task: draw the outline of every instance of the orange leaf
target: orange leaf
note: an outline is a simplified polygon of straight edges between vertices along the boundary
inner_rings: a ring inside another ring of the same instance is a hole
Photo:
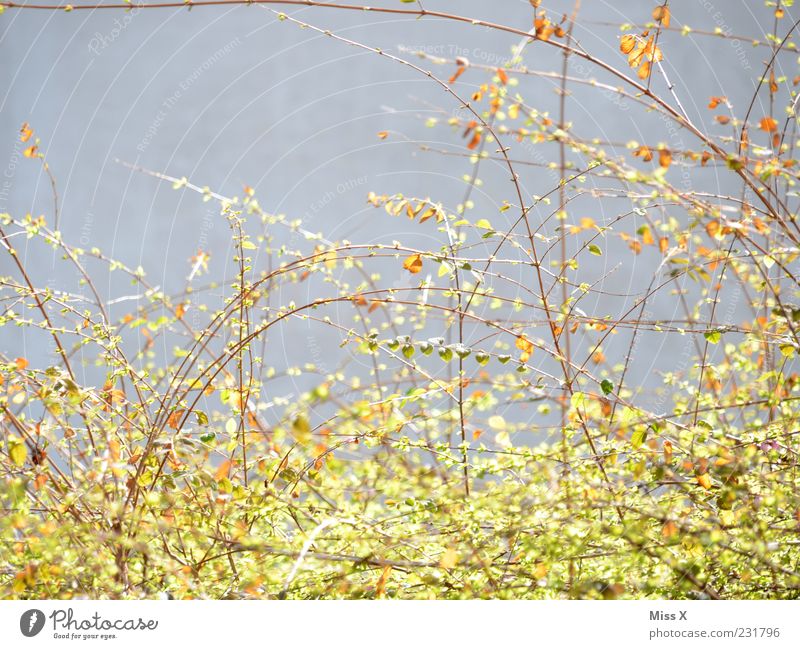
[[[29,363],[27,359],[23,357],[20,357],[15,359],[15,364],[17,369],[21,371],[27,368]]]
[[[497,74],[500,81],[503,85],[507,85],[509,80],[507,73],[501,68],[497,68]]]
[[[659,249],[662,254],[668,250],[669,246],[669,238],[665,236],[659,239]]]
[[[476,132],[466,147],[470,150],[473,150],[477,148],[481,141],[481,137],[480,133]]]
[[[218,467],[214,477],[217,482],[218,482],[228,477],[233,464],[231,460],[226,460]]]
[[[664,460],[666,463],[670,463],[672,458],[673,450],[673,445],[669,440],[665,440],[663,444],[663,448]]]
[[[669,538],[674,536],[678,533],[679,529],[676,523],[672,521],[667,521],[662,528],[662,534],[664,538]]]
[[[663,168],[669,168],[672,162],[672,156],[671,152],[667,149],[661,149],[659,153],[659,165]]]
[[[375,588],[375,595],[377,599],[383,596],[385,592],[385,588],[390,574],[393,568],[390,564],[384,567],[384,568],[380,577],[379,578]]]
[[[33,135],[33,131],[27,122],[22,125],[20,132],[20,141],[24,143],[28,141]]]
[[[457,69],[455,73],[449,78],[448,82],[449,84],[453,84],[461,75],[466,70],[466,66],[462,64]]]
[[[24,150],[23,155],[28,158],[32,158],[37,156],[38,152],[38,146],[36,145],[32,145]]]
[[[533,352],[534,347],[533,343],[524,336],[518,336],[516,340],[516,345],[517,349],[529,354]]]
[[[670,12],[668,4],[664,4],[653,9],[652,16],[655,21],[661,23],[663,27],[669,27],[670,23]]]
[[[711,479],[708,473],[703,473],[696,478],[698,484],[708,491],[711,487]]]
[[[410,256],[404,261],[403,266],[406,270],[413,274],[419,273],[422,269],[423,265],[422,258],[420,254],[415,254]]]
[[[181,420],[185,412],[184,410],[180,409],[173,412],[169,417],[167,421],[167,425],[171,428],[176,430],[179,428]]]
[[[377,133],[377,135],[379,138],[380,139],[386,139],[388,136],[388,131],[381,131]]]
[[[759,125],[760,129],[766,132],[773,132],[777,130],[777,122],[773,117],[765,116],[760,120]]]

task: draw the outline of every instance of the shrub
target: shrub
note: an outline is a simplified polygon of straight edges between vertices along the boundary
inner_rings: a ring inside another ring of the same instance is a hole
[[[6,352],[0,365],[2,546],[0,583],[5,597],[319,598],[617,598],[794,598],[800,585],[798,444],[797,307],[796,125],[794,84],[775,72],[795,29],[755,44],[768,60],[749,108],[737,114],[724,96],[707,99],[715,126],[706,130],[686,112],[663,64],[682,39],[665,3],[621,35],[617,58],[601,61],[572,38],[577,12],[564,19],[531,1],[534,29],[489,24],[521,42],[500,67],[415,53],[394,54],[346,41],[423,74],[446,91],[448,117],[429,123],[458,144],[446,152],[471,162],[466,198],[454,207],[434,197],[369,192],[365,197],[388,227],[404,218],[440,242],[435,248],[329,240],[292,217],[269,212],[247,186],[240,197],[225,197],[186,178],[149,174],[217,205],[233,241],[234,280],[168,294],[149,283],[145,271],[74,245],[58,229],[58,203],[48,217],[1,214],[0,237],[11,265],[0,286],[0,325],[52,346],[55,361],[42,368]],[[693,142],[684,149],[657,142],[608,143],[592,124],[571,124],[568,89],[584,85]],[[51,247],[84,285],[80,296],[34,284],[20,242]],[[272,333],[302,324],[341,335],[341,351],[300,349],[287,367],[280,364]],[[95,289],[89,269],[99,263],[127,276],[140,295],[136,310],[116,315]],[[474,210],[472,196],[488,163],[502,166],[511,182],[482,187],[500,206],[495,214]],[[521,184],[516,169],[537,164],[555,175],[549,193],[532,197]],[[464,30],[486,27],[486,22],[389,2],[375,10],[466,23]],[[524,48],[559,48],[564,68],[542,72],[525,67]],[[534,81],[549,77],[563,97],[556,113],[540,110]],[[309,388],[291,401],[270,391],[276,375],[301,376]],[[38,139],[26,123],[21,132],[28,157],[51,173]],[[76,368],[89,365],[106,377],[100,387],[85,384]],[[286,288],[307,286],[308,302],[282,301]],[[191,278],[207,274],[205,251],[191,260]],[[660,317],[652,303],[664,295],[675,315]],[[570,60],[603,76],[570,76]],[[619,259],[615,282],[603,263],[609,254]],[[281,13],[287,29],[301,21]],[[343,36],[303,23],[341,42]],[[602,219],[584,207],[601,204]]]

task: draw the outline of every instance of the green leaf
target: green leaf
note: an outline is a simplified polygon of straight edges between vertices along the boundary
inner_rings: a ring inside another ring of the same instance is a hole
[[[590,253],[596,256],[602,256],[602,250],[595,244],[588,244],[588,249]]]
[[[720,341],[721,337],[721,332],[717,330],[712,330],[714,331],[709,331],[704,333],[704,337],[708,342],[712,344],[716,344]]]
[[[610,380],[604,379],[601,383],[601,388],[604,394],[607,395],[611,394],[614,390],[615,386]]]
[[[634,432],[631,439],[631,444],[635,449],[640,447],[646,440],[648,432],[648,429],[639,429]]]

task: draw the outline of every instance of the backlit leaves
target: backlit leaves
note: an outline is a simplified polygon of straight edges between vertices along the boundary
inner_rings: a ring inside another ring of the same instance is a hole
[[[623,35],[620,41],[620,51],[627,56],[628,65],[632,68],[638,68],[637,74],[640,79],[645,79],[649,77],[652,63],[661,61],[663,57],[661,50],[655,43],[655,35],[650,35],[648,30],[641,35],[633,34]]]

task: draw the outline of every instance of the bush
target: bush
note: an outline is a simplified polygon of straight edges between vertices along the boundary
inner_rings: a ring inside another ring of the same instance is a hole
[[[169,294],[150,284],[145,271],[72,244],[58,229],[58,202],[48,218],[0,214],[0,238],[12,264],[0,287],[2,328],[20,327],[37,344],[53,346],[55,362],[42,368],[6,352],[0,366],[2,422],[0,583],[4,597],[347,598],[795,598],[800,587],[800,478],[798,474],[797,259],[795,90],[775,69],[791,41],[778,37],[756,45],[768,60],[750,108],[737,116],[725,97],[712,97],[713,133],[692,122],[667,76],[663,59],[682,39],[665,4],[623,34],[616,59],[601,61],[572,38],[574,14],[564,20],[533,2],[534,30],[491,25],[522,41],[501,67],[410,53],[392,54],[354,43],[427,76],[447,92],[449,116],[428,125],[464,140],[447,152],[472,163],[466,199],[454,207],[427,196],[366,194],[387,229],[404,218],[440,242],[436,248],[335,241],[304,229],[299,220],[265,210],[251,188],[229,198],[182,178],[151,174],[218,206],[234,243],[234,279]],[[613,144],[590,124],[572,124],[567,88],[589,87],[693,141],[685,150],[657,142]],[[57,250],[66,272],[78,273],[84,290],[80,296],[35,285],[17,242]],[[272,333],[302,324],[341,335],[341,351],[303,349],[288,367],[280,364]],[[100,296],[87,269],[101,263],[127,276],[142,296],[135,311],[118,314]],[[488,161],[506,168],[504,184],[480,187],[501,206],[495,214],[473,209],[472,194]],[[536,164],[556,175],[549,193],[532,197],[521,187],[516,168]],[[522,50],[533,47],[560,49],[565,67],[546,73],[525,67]],[[554,79],[564,98],[555,114],[538,109],[534,81],[544,75]],[[290,401],[270,391],[279,375],[302,377],[308,389]],[[54,178],[30,125],[20,130],[28,156]],[[433,16],[418,5],[386,3],[380,11]],[[78,368],[88,366],[105,377],[101,387],[84,384]],[[202,250],[191,262],[190,277],[206,275],[208,258]],[[604,77],[569,76],[571,59]],[[675,315],[660,317],[652,302],[665,296]],[[293,286],[311,297],[303,303],[281,299]],[[612,215],[600,219],[585,212],[586,200]],[[610,254],[619,259],[616,282],[604,264]],[[440,14],[439,19],[478,24],[485,22]],[[679,182],[689,172],[695,187]]]

